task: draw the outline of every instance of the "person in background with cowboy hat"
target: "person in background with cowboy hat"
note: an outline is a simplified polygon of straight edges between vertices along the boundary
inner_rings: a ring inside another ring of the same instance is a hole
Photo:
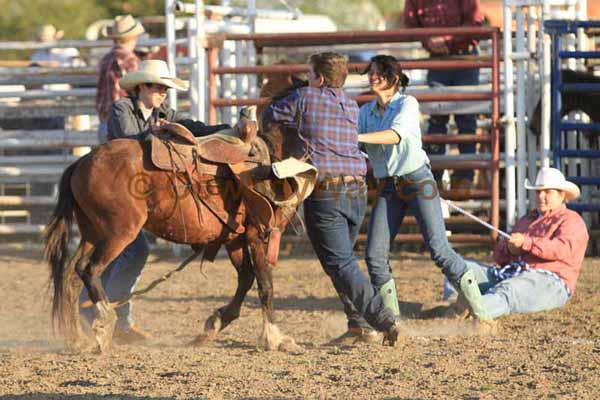
[[[58,68],[79,67],[85,66],[85,62],[81,58],[79,51],[75,48],[46,47],[39,49],[33,53],[30,59],[30,67]],[[31,124],[37,129],[65,129],[66,119],[64,116],[54,116],[52,117],[43,117],[27,118],[27,124]],[[60,40],[65,33],[61,30],[57,30],[52,24],[45,24],[39,28],[36,34],[36,40],[47,46],[51,46]],[[27,89],[37,89],[61,91],[67,91],[71,89],[71,85],[64,83],[51,83],[53,84],[33,85],[27,85]],[[72,121],[80,116],[71,116]]]
[[[30,58],[31,64],[47,67],[75,67],[84,66],[85,64],[81,58],[79,51],[76,48],[71,47],[67,48],[46,48],[35,51]],[[62,30],[57,30],[52,24],[47,24],[40,27],[37,32],[36,37],[37,41],[46,44],[54,43],[58,41],[63,37],[64,33]]]
[[[483,303],[490,315],[495,318],[514,313],[531,313],[562,307],[575,292],[576,283],[580,273],[589,237],[585,223],[578,213],[567,208],[565,203],[579,197],[581,191],[574,183],[567,181],[560,170],[553,168],[543,168],[538,172],[534,186],[524,182],[527,189],[536,191],[536,209],[523,217],[514,225],[510,239],[501,241],[494,249],[493,257],[498,266],[491,266],[473,261],[467,261],[473,271],[483,294]],[[464,316],[467,312],[460,297],[454,306],[455,312]]]
[[[99,64],[96,100],[96,108],[98,112],[100,123],[98,133],[100,143],[106,142],[107,138],[107,122],[112,104],[127,94],[120,88],[120,79],[128,73],[137,70],[140,61],[134,52],[137,42],[138,36],[145,32],[143,26],[130,15],[116,16],[112,25],[103,28],[101,32],[103,36],[113,39],[114,44],[112,48],[101,60]]]
[[[127,138],[134,139],[142,139],[150,133],[159,129],[161,125],[170,122],[176,122],[182,124],[198,137],[231,128],[226,124],[208,126],[201,122],[182,118],[177,112],[165,106],[168,89],[187,90],[187,83],[171,74],[166,63],[161,60],[146,60],[141,63],[139,70],[127,74],[120,80],[120,85],[128,95],[118,100],[112,106],[107,120],[108,140]],[[142,230],[138,235],[107,268],[102,275],[102,283],[111,302],[124,297],[133,291],[146,262],[150,250],[147,238]],[[131,312],[131,301],[123,306],[116,309],[117,319],[114,335],[116,341],[122,343],[132,343],[146,340],[150,335],[134,324]],[[81,311],[84,318],[91,322],[95,313],[90,307]],[[80,298],[81,304],[88,299],[87,291],[83,288]]]

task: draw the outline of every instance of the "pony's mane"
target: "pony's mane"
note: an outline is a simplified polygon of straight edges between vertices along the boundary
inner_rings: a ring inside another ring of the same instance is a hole
[[[293,91],[300,88],[309,86],[308,81],[300,79],[295,76],[292,75],[292,85],[284,89],[272,97],[271,102],[275,102],[280,100],[286,97]]]
[[[283,141],[283,137],[286,133],[286,128],[280,124],[269,121],[265,121],[266,116],[263,115],[264,109],[259,113],[261,120],[261,128],[258,134],[265,142],[269,148],[269,152],[272,157],[276,154],[281,153]],[[271,102],[267,105],[265,109],[269,107],[269,105],[282,99],[291,94],[294,90],[308,86],[308,81],[300,79],[292,75],[291,78],[292,84],[280,90],[273,96],[271,96]]]

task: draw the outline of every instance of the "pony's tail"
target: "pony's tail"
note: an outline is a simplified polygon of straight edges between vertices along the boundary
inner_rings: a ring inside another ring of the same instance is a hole
[[[65,307],[65,278],[66,280],[65,267],[69,260],[69,253],[68,246],[71,235],[71,227],[73,222],[75,202],[71,187],[71,178],[75,170],[79,160],[67,167],[62,176],[59,185],[59,197],[51,219],[44,231],[43,235],[46,243],[44,254],[49,265],[51,274],[50,279],[53,284],[54,292],[52,308],[52,313],[53,327],[57,320],[61,331],[64,327]]]

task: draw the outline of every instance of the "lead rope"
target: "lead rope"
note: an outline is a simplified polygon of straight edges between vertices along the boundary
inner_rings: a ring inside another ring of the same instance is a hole
[[[129,302],[132,298],[146,293],[153,289],[161,283],[169,279],[172,275],[185,269],[188,264],[202,254],[204,250],[204,245],[201,248],[197,250],[180,264],[176,269],[170,271],[159,278],[150,283],[146,288],[132,292],[124,298],[118,301],[111,303],[112,308],[117,308],[122,306]]]
[[[173,275],[178,272],[181,272],[188,264],[194,260],[204,252],[204,246],[202,246],[180,264],[176,269],[172,270],[165,274],[161,277],[151,282],[146,288],[132,292],[125,297],[117,301],[110,303],[111,308],[117,308],[122,306],[129,302],[132,298],[146,293],[150,291],[163,282],[169,279]],[[80,304],[80,308],[89,308],[95,305],[91,300],[88,300]]]

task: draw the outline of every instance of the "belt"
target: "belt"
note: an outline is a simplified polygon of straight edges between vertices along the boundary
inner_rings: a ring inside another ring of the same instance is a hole
[[[391,176],[393,177],[388,177],[380,178],[378,181],[379,184],[392,184],[396,185],[402,181],[404,180],[404,178],[396,176]]]
[[[329,176],[319,181],[318,185],[333,185],[349,183],[364,183],[364,176],[341,175],[339,176]]]

